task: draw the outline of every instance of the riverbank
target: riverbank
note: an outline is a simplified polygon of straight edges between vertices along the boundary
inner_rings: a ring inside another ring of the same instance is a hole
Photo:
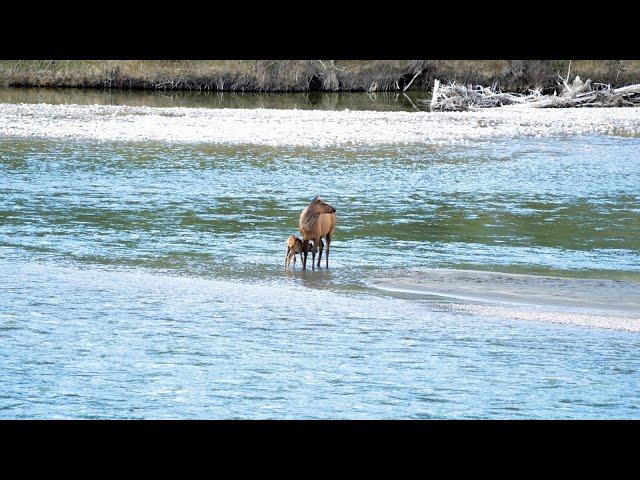
[[[251,60],[197,61],[113,60],[102,61],[52,60],[26,60],[22,61],[0,61],[0,86],[19,87],[109,88],[126,89],[279,92],[339,91],[401,91],[405,90],[430,91],[436,78],[444,82],[455,81],[466,84],[496,85],[504,91],[520,92],[537,86],[547,91],[557,88],[558,74],[565,76],[569,73],[617,87],[640,82],[640,61],[618,60],[469,60]]]

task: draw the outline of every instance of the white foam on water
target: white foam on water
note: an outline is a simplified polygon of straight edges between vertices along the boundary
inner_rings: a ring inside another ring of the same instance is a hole
[[[273,146],[316,146],[396,144],[422,143],[427,144],[464,143],[470,141],[504,137],[598,134],[640,135],[640,108],[513,109],[502,108],[471,112],[397,112],[246,109],[164,108],[99,105],[0,104],[0,136],[66,139],[88,139],[108,141],[151,141],[192,143],[253,144]]]
[[[581,311],[558,308],[526,305],[518,306],[467,304],[459,304],[452,306],[452,310],[471,315],[482,317],[499,318],[512,320],[533,321],[599,328],[611,329],[632,332],[640,332],[640,315],[625,314],[616,312],[594,311]]]

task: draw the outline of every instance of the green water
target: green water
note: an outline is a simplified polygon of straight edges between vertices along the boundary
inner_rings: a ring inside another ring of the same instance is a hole
[[[411,111],[425,110],[419,102],[427,98],[426,93],[416,92],[397,93],[391,92],[350,93],[346,92],[334,93],[311,92],[307,93],[268,93],[236,92],[164,91],[107,89],[43,88],[0,88],[0,103],[38,103],[92,105],[119,105],[161,107],[214,108],[254,108],[341,110]]]
[[[25,252],[40,251],[62,258],[102,263],[178,268],[188,272],[208,272],[227,264],[233,270],[258,265],[270,271],[280,263],[279,253],[286,236],[297,233],[298,214],[311,197],[320,193],[339,209],[338,233],[334,243],[336,267],[378,269],[421,266],[470,268],[587,277],[638,279],[640,240],[637,140],[605,137],[589,139],[588,154],[582,139],[529,140],[475,145],[471,148],[399,148],[362,151],[355,149],[314,150],[249,146],[237,147],[12,140],[0,143],[3,176],[2,233],[2,243]]]

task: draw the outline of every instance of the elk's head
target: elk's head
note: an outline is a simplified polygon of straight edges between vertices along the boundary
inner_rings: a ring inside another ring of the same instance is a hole
[[[311,204],[317,213],[335,213],[336,209],[317,195],[312,201]]]

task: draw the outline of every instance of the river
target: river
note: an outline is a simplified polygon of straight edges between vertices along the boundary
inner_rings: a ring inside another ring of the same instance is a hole
[[[371,97],[292,105],[271,95],[265,108],[233,98],[232,105],[180,98],[175,106],[155,97],[98,101],[95,93],[40,93],[29,103],[25,91],[0,93],[0,305],[0,418],[640,418],[640,314],[589,324],[573,321],[570,307],[559,305],[508,306],[503,303],[375,288],[374,279],[391,273],[440,269],[624,282],[631,294],[640,283],[640,121],[636,108],[511,114],[489,113],[429,114],[389,100],[367,109]],[[284,271],[285,239],[296,232],[300,210],[318,193],[336,207],[338,221],[328,269]],[[585,307],[578,314],[597,316],[602,313]],[[545,311],[536,317],[522,311]]]

